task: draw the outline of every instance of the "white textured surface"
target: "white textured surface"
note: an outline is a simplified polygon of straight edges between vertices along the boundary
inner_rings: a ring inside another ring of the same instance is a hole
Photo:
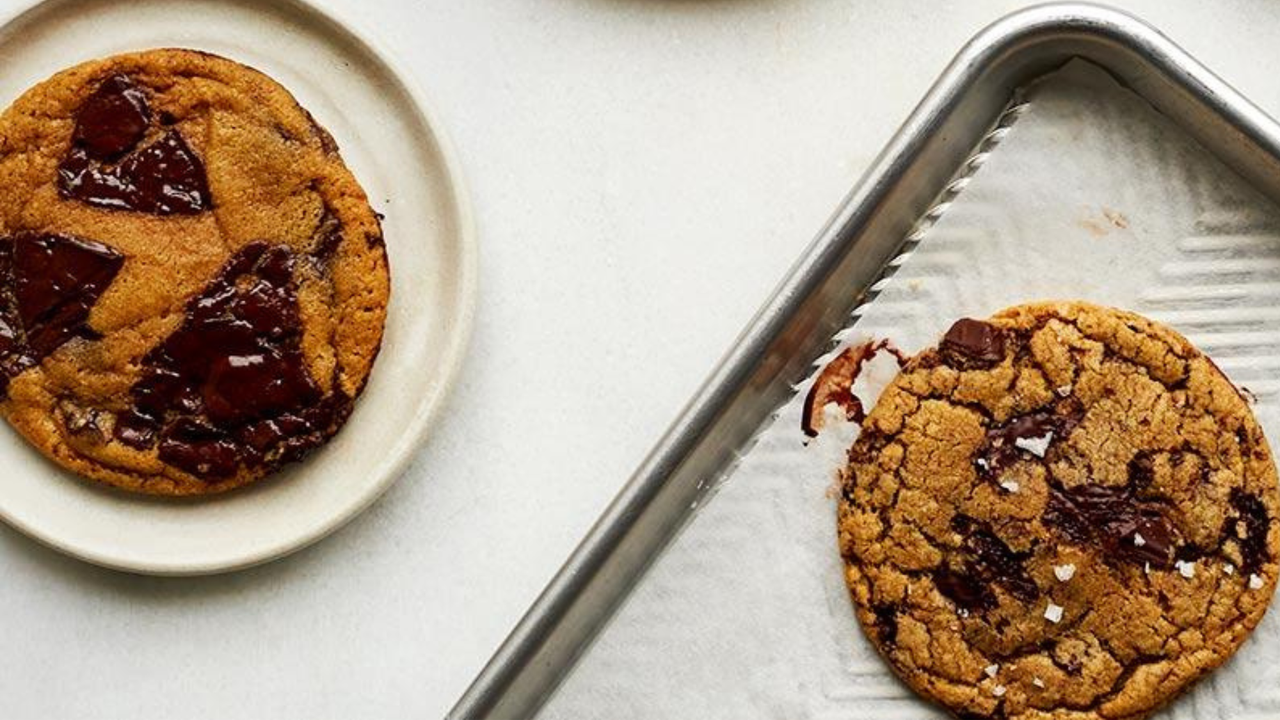
[[[1005,116],[1016,117],[964,187],[856,315],[851,338],[888,337],[910,353],[932,342],[959,316],[983,317],[1007,305],[1042,298],[1077,298],[1149,312],[1188,332],[1197,330],[1210,346],[1224,333],[1280,331],[1280,317],[1259,315],[1280,259],[1280,211],[1185,138],[1172,124],[1100,71],[1077,63],[1030,92],[1026,103]],[[847,598],[836,547],[832,484],[848,437],[822,437],[806,448],[798,425],[802,393],[794,399],[647,577],[542,715],[545,720],[595,716],[617,718],[736,718],[941,717],[901,685],[862,635]],[[1271,613],[1236,658],[1167,712],[1165,717],[1201,720],[1280,716],[1280,613]],[[1249,369],[1280,362],[1280,345],[1258,342],[1218,347],[1215,358]],[[1257,414],[1270,438],[1280,437],[1280,397],[1258,390]],[[1058,623],[1064,609],[1051,603],[1041,609],[1046,619]],[[1169,311],[1156,308],[1148,298],[1173,296]],[[1182,280],[1191,267],[1203,284],[1192,286]]]
[[[439,431],[387,497],[337,535],[288,560],[224,578],[159,581],[85,567],[0,527],[0,716],[7,719],[314,718],[434,718],[444,714],[959,46],[983,25],[1031,0],[515,0],[321,0],[339,15],[386,43],[415,70],[458,149],[476,209],[481,248],[481,301],[471,361]],[[1279,117],[1280,12],[1272,0],[1125,0],[1267,110]],[[740,535],[739,544],[767,570],[770,555]],[[812,511],[829,511],[819,495]]]

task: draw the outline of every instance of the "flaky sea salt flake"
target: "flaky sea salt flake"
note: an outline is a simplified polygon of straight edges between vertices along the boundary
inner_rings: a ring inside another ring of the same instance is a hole
[[[1054,432],[1050,431],[1039,437],[1019,437],[1014,440],[1014,445],[1018,448],[1026,451],[1039,458],[1043,458],[1054,436]]]
[[[1179,560],[1175,562],[1175,566],[1178,571],[1184,578],[1189,579],[1194,578],[1195,574],[1195,563]]]
[[[1046,687],[1045,683],[1041,678],[1037,677],[1033,677],[1032,684],[1036,687],[1042,689]]]
[[[1139,533],[1134,533],[1133,540],[1133,544],[1138,547],[1143,547],[1146,543],[1145,538]]]
[[[1054,565],[1054,574],[1060,582],[1065,582],[1069,580],[1074,576],[1076,568],[1074,564],[1070,563],[1060,565]]]
[[[1059,623],[1063,616],[1064,608],[1050,601],[1047,606],[1044,612],[1044,618],[1055,624]]]
[[[1002,697],[1006,692],[1006,687],[1003,685],[997,685],[992,688],[992,694],[996,697]]]
[[[996,676],[1000,668],[999,664],[990,664],[984,668],[984,671],[987,676],[993,678]]]
[[[1020,484],[1014,480],[1002,480],[999,485],[1009,493],[1015,493],[1019,492]]]
[[[1258,574],[1250,574],[1248,585],[1249,588],[1255,590],[1261,589],[1264,585],[1263,579]]]

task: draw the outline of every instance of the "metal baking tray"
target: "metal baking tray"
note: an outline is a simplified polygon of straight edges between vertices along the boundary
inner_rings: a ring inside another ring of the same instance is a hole
[[[522,718],[534,715],[654,560],[690,518],[706,494],[731,471],[775,411],[791,397],[886,267],[903,247],[912,228],[937,200],[1022,87],[1078,57],[1102,68],[1272,200],[1280,200],[1280,126],[1155,29],[1128,14],[1091,4],[1060,3],[1040,6],[1007,16],[978,34],[958,54],[699,391],[450,713],[450,718]]]

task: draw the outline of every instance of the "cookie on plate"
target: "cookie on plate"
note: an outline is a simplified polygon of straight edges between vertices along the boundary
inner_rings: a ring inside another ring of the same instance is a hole
[[[868,414],[843,475],[838,529],[847,582],[865,633],[905,683],[962,718],[1143,718],[1231,656],[1261,619],[1276,587],[1280,538],[1280,495],[1271,451],[1244,398],[1206,356],[1178,334],[1137,314],[1075,302],[1014,306],[985,321],[959,320],[937,346],[912,358]]]
[[[46,456],[85,477],[131,491],[165,495],[196,495],[220,492],[252,482],[324,443],[344,424],[371,370],[381,343],[389,291],[388,263],[378,218],[331,138],[282,86],[256,70],[207,53],[169,49],[120,55],[71,67],[25,92],[0,118],[0,413]]]

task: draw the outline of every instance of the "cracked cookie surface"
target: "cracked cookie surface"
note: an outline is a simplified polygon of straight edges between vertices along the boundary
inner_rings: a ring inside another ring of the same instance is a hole
[[[1244,398],[1210,360],[1174,331],[1132,313],[1075,302],[1014,306],[985,321],[960,320],[935,348],[913,357],[868,413],[843,473],[837,532],[851,596],[864,631],[898,675],[916,691],[962,717],[1064,720],[1143,718],[1231,656],[1261,619],[1275,589],[1280,545],[1280,495],[1271,451]]]
[[[379,220],[332,138],[286,90],[266,75],[231,60],[195,51],[167,49],[112,56],[67,69],[27,91],[0,117],[0,414],[43,454],[82,476],[130,491],[164,495],[205,495],[249,484],[323,444],[343,426],[368,378],[382,340],[391,281]]]

